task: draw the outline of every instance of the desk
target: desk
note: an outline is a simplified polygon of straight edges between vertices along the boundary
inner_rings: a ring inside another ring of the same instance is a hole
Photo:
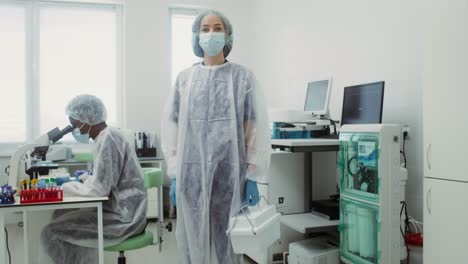
[[[98,242],[99,264],[104,264],[103,226],[102,207],[102,202],[107,201],[109,197],[65,197],[62,202],[41,203],[33,204],[19,204],[19,197],[17,197],[17,202],[12,205],[4,205],[0,206],[0,237],[2,242],[0,242],[0,264],[3,264],[6,257],[5,230],[4,232],[5,222],[5,215],[9,213],[19,212],[23,212],[23,224],[24,246],[24,252],[29,252],[28,237],[28,212],[45,210],[68,209],[89,208],[96,207],[98,216]],[[29,264],[29,254],[24,254],[25,264]]]
[[[321,219],[310,213],[311,209],[312,195],[312,169],[311,165],[313,152],[318,152],[339,151],[339,139],[324,139],[316,138],[312,139],[271,139],[272,148],[290,152],[303,152],[305,156],[304,173],[305,173],[304,182],[304,204],[305,214],[283,215],[280,222],[302,233],[312,232],[318,229],[325,227],[329,228],[338,225],[338,221],[332,221]]]

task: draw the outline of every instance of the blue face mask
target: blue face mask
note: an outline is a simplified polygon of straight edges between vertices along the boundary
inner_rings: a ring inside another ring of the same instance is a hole
[[[82,123],[84,124],[79,128],[75,128],[72,132],[72,134],[75,139],[78,143],[87,144],[89,143],[89,132],[92,126],[91,125],[89,129],[87,134],[81,134],[81,129],[84,125],[86,123]]]
[[[206,54],[213,57],[222,51],[225,45],[225,33],[223,32],[213,32],[211,33],[200,33],[199,36],[199,44],[200,46]]]

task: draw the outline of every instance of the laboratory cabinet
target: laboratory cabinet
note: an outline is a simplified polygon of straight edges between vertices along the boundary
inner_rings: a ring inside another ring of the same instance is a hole
[[[422,68],[421,81],[422,87],[423,125],[424,187],[423,185],[424,239],[423,257],[425,264],[440,263],[467,263],[466,252],[468,252],[468,230],[466,226],[468,215],[468,175],[466,167],[468,163],[468,124],[466,115],[468,111],[468,12],[468,1],[464,0],[443,1],[429,0],[421,6],[421,12],[424,16],[422,26]]]
[[[468,212],[468,183],[436,179],[426,178],[424,184],[424,252],[424,264],[457,263],[467,263],[468,241],[468,230],[467,226]]]
[[[462,181],[468,182],[468,174],[465,167],[468,163],[468,124],[467,120],[468,106],[467,100],[468,94],[468,0],[453,0],[448,4],[444,1],[431,1],[426,8],[427,23],[424,27],[422,77],[424,152],[424,176],[434,178]]]
[[[402,252],[403,243],[400,232],[400,202],[402,198],[400,191],[403,175],[400,168],[400,146],[399,137],[401,129],[399,125],[343,125],[340,131],[340,148],[338,162],[340,178],[340,222],[338,228],[340,235],[340,254],[342,262],[352,264],[385,264],[398,263],[407,257]]]

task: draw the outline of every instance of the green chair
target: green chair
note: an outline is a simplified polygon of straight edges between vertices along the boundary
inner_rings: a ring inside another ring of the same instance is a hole
[[[162,248],[162,233],[163,217],[162,204],[163,176],[160,168],[143,168],[144,176],[144,184],[146,189],[154,188],[158,188],[158,213],[159,217],[157,221],[158,237],[156,242],[154,241],[153,232],[146,230],[142,233],[128,238],[122,242],[116,245],[110,246],[105,248],[105,251],[115,252],[119,252],[118,264],[126,264],[126,259],[124,253],[126,251],[139,249],[147,246],[154,245],[159,245],[160,252]],[[172,225],[170,224],[164,228],[167,228],[171,233],[172,229]]]
[[[78,153],[74,153],[73,157],[76,161],[81,162],[85,162],[87,165],[87,169],[88,171],[92,171],[93,169],[93,153],[91,152],[76,152]]]

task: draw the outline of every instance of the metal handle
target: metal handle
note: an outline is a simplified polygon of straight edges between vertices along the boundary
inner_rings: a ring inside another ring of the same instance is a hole
[[[433,169],[432,168],[430,155],[431,153],[431,146],[433,145],[429,144],[427,148],[426,155],[426,159],[429,170]]]
[[[231,227],[230,226],[226,232],[229,236],[232,230],[235,226],[237,222],[238,216],[241,214],[239,213],[243,213],[243,215],[247,220],[251,226],[251,230],[254,236],[255,234],[256,236],[256,232],[254,230],[254,226],[252,222],[248,216],[247,217],[245,210],[243,210],[249,206],[248,204],[244,204],[240,209],[235,215],[234,221]]]
[[[252,227],[251,230],[254,235],[256,235],[256,233],[254,230],[254,225],[251,220],[246,214],[245,210],[243,210],[249,206],[248,204],[243,204],[239,210],[235,215],[235,218],[233,223],[232,226],[230,226],[226,232],[229,236],[232,229],[233,229],[237,221],[238,215],[239,217],[240,213],[244,213],[243,214],[251,226]],[[266,201],[269,206],[270,204],[270,203],[267,198],[263,195],[261,195],[261,199],[262,198]],[[260,205],[260,201],[259,201],[256,206]]]
[[[432,214],[431,205],[431,188],[433,187],[429,187],[427,192],[426,199],[427,207],[429,214]]]

